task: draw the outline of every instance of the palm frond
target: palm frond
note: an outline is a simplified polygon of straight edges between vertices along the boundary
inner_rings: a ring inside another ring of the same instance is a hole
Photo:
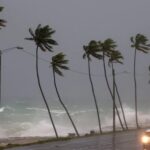
[[[65,70],[69,70],[69,67],[61,65],[58,67]]]
[[[87,58],[86,57],[86,53],[83,54],[83,59]]]
[[[67,70],[69,70],[69,67],[65,65],[68,64],[68,60],[65,59],[65,57],[66,55],[61,52],[52,57],[52,62],[51,63],[54,70],[58,75],[63,76],[63,74],[60,69]]]
[[[134,38],[135,37],[130,37],[130,41],[133,43],[135,43]]]
[[[63,74],[57,67],[53,67],[55,73],[59,75],[59,76],[63,76]]]
[[[83,49],[85,52],[83,55],[83,59],[87,58],[86,57],[90,60],[91,60],[91,56],[97,58],[98,59],[102,59],[102,55],[99,53],[101,52],[100,49],[98,42],[97,42],[93,40],[89,42],[88,45],[84,46],[83,45]]]
[[[1,27],[5,27],[6,25],[6,20],[2,19],[0,19],[0,30],[1,28]],[[2,12],[4,8],[5,7],[0,6],[0,12]]]
[[[0,12],[2,12],[4,8],[3,6],[0,6]]]
[[[115,50],[117,46],[115,41],[113,39],[109,38],[107,39],[102,42],[100,40],[99,44],[100,50],[101,51],[103,55],[107,56],[109,58],[111,55],[112,51],[114,51]]]
[[[34,41],[39,48],[43,51],[47,51],[47,50],[51,52],[53,52],[52,48],[53,48],[54,45],[58,45],[58,44],[54,39],[53,41],[52,36],[55,32],[55,30],[54,30],[47,25],[45,26],[41,26],[41,24],[39,24],[35,30],[34,32],[31,28],[29,28],[29,32],[31,36],[30,38],[25,38],[26,40],[30,40]]]
[[[130,42],[134,43],[130,46],[133,48],[135,48],[140,51],[144,53],[148,53],[148,52],[150,49],[150,44],[146,43],[148,42],[148,39],[145,35],[141,34],[136,34],[136,36],[134,37],[132,37],[132,41]]]
[[[122,64],[123,63],[122,60],[124,59],[122,55],[119,51],[115,50],[113,52],[112,50],[109,60],[110,63],[118,63]]]

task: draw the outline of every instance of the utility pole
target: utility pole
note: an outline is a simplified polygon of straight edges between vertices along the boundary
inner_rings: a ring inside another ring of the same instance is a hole
[[[2,54],[10,51],[11,50],[19,49],[23,49],[23,47],[16,46],[18,47],[12,47],[7,49],[1,50],[0,51],[0,108],[2,105],[2,98],[1,100],[2,94],[1,93],[2,89],[1,85],[2,81],[1,78],[2,80]]]

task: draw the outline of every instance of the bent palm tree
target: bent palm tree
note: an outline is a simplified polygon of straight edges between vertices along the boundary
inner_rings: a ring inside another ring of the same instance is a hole
[[[0,19],[0,30],[1,28],[1,27],[5,27],[6,25],[5,26],[6,21],[2,19]],[[0,6],[0,12],[2,12],[4,8],[5,7]]]
[[[112,51],[116,48],[116,43],[111,39],[109,38],[107,39],[103,42],[100,41],[98,42],[100,50],[102,53],[103,66],[105,79],[106,81],[107,87],[111,96],[112,100],[114,99],[113,97],[113,93],[111,89],[109,84],[108,79],[106,68],[106,64],[105,59],[107,57],[109,58],[111,55]],[[124,131],[124,127],[119,113],[118,109],[116,105],[113,100],[114,105],[115,104],[115,107],[119,121],[122,128]]]
[[[122,61],[120,61],[124,58],[123,57],[119,51],[114,50],[113,52],[112,50],[109,58],[109,62],[107,63],[111,64],[112,71],[113,81],[113,100],[114,98],[113,103],[113,129],[115,132],[115,107],[116,103],[115,96],[115,92],[117,88],[116,89],[117,85],[116,87],[115,74],[114,63],[118,63],[122,64]],[[124,112],[123,109],[122,104],[120,98],[119,101],[121,106],[124,119],[125,120]],[[118,94],[118,89],[117,92]]]
[[[63,102],[61,98],[57,87],[56,80],[56,74],[61,75],[59,76],[63,76],[63,72],[62,74],[61,69],[65,70],[69,70],[69,69],[66,65],[68,62],[69,61],[65,59],[65,55],[62,53],[58,53],[58,54],[52,57],[52,61],[51,63],[53,71],[54,84],[57,95],[60,102],[62,106],[65,110],[70,120],[77,135],[78,137],[79,135],[78,131],[73,121],[69,112],[67,108]]]
[[[36,72],[38,84],[41,94],[47,109],[49,116],[50,119],[54,130],[55,132],[56,138],[58,138],[58,134],[52,117],[51,112],[46,99],[43,91],[41,86],[39,74],[38,63],[38,54],[39,48],[44,52],[48,50],[48,51],[52,52],[52,47],[53,45],[57,45],[57,42],[51,38],[52,36],[55,32],[54,30],[47,25],[42,27],[43,26],[39,25],[38,26],[34,32],[33,32],[31,28],[30,27],[29,32],[31,36],[31,38],[25,38],[26,40],[30,40],[35,42],[36,46]]]
[[[139,128],[138,115],[137,100],[137,88],[136,73],[136,59],[137,51],[140,51],[144,53],[148,53],[148,52],[150,49],[150,44],[147,44],[148,40],[147,37],[141,34],[137,34],[135,37],[131,37],[130,39],[132,44],[131,47],[134,48],[134,75],[133,73],[134,79],[134,87],[135,91],[134,92],[135,96],[134,94],[135,98],[135,114],[136,124],[137,128]]]
[[[99,129],[100,133],[102,133],[101,122],[100,118],[98,105],[95,93],[94,86],[92,80],[91,74],[91,70],[90,66],[91,56],[98,59],[100,59],[103,57],[98,53],[100,52],[98,48],[97,42],[96,41],[93,41],[89,42],[88,46],[83,46],[83,50],[86,52],[83,54],[83,59],[87,58],[88,62],[88,67],[89,79],[91,84],[92,92],[94,100],[97,113],[98,121]]]

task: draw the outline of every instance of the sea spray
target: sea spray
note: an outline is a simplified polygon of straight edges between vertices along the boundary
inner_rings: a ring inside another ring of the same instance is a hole
[[[54,136],[54,132],[50,121],[49,120],[46,109],[41,107],[37,107],[21,106],[21,108],[17,106],[18,107],[12,106],[5,106],[0,109],[0,121],[1,119],[0,128],[0,138],[13,137],[35,136]],[[82,134],[89,133],[91,129],[92,130],[97,130],[98,132],[98,127],[96,121],[95,111],[93,108],[89,108],[84,106],[84,108],[82,107],[78,107],[78,109],[71,110],[70,112],[75,122],[79,129],[79,132]],[[56,109],[52,109],[52,113],[56,127],[59,133],[59,135],[64,136],[68,135],[68,133],[70,133],[74,132],[74,131],[68,119],[66,114],[63,109],[55,108]],[[101,110],[102,120],[102,126],[103,130],[107,131],[111,131],[112,129],[112,109],[107,109]],[[135,114],[134,109],[131,108],[126,105],[124,105],[124,109],[127,120],[129,127],[135,127]],[[150,117],[149,119],[150,112],[145,113],[143,112],[139,112],[139,121],[142,125],[146,124],[147,126],[150,122]],[[119,124],[118,119],[116,124],[118,129],[120,127]]]

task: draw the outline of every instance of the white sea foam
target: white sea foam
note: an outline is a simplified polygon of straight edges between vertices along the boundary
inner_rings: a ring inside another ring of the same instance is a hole
[[[0,110],[0,112],[3,112],[5,109],[5,107],[1,107]]]
[[[40,111],[48,112],[47,111],[47,110],[42,108],[32,107],[28,107],[25,109],[29,110]]]
[[[10,137],[21,136],[19,137],[28,136],[55,136],[54,131],[49,119],[47,116],[46,109],[36,108],[32,107],[34,108],[29,108],[26,110],[42,111],[45,117],[42,116],[40,119],[39,113],[31,114],[33,115],[30,120],[19,121],[19,119],[17,122],[12,120],[8,125],[7,121],[6,120],[7,125],[1,124],[0,125],[0,137]],[[80,133],[85,133],[90,131],[91,130],[98,130],[97,117],[95,113],[95,110],[91,109],[87,109],[89,110],[85,110],[73,111],[71,113],[72,115],[76,125]],[[73,128],[68,119],[66,115],[66,117],[61,116],[65,114],[65,111],[56,109],[58,110],[56,110],[51,111],[55,114],[54,119],[59,135],[66,135],[70,132],[74,132]],[[125,105],[124,104],[124,109],[127,120],[128,125],[131,127],[135,126],[135,112],[132,108]],[[102,126],[103,130],[111,130],[112,128],[112,115],[110,111],[109,115],[106,113],[101,113],[101,115],[105,115],[106,116],[102,116]],[[144,125],[148,125],[150,122],[150,112],[146,114],[142,112],[138,112],[140,124]],[[0,108],[1,112],[5,111],[6,107],[4,107]],[[119,128],[119,122],[117,118],[117,125]],[[12,108],[7,107],[7,109],[11,110]],[[16,113],[16,112],[17,111],[13,112]]]
[[[20,137],[35,136],[55,136],[55,134],[52,126],[49,122],[49,120],[47,121],[48,120],[44,120],[40,121],[36,123],[29,123],[25,122],[21,124],[21,127],[25,129],[19,133],[21,135],[19,135]],[[74,131],[70,128],[63,126],[56,125],[56,128],[59,134],[59,135],[63,136],[69,134],[67,133],[72,132]]]
[[[56,110],[51,110],[51,114],[52,113],[59,117],[60,116],[65,114],[66,112],[62,110],[54,109]],[[35,111],[40,111],[47,112],[47,109],[34,107],[28,107],[25,109]]]

